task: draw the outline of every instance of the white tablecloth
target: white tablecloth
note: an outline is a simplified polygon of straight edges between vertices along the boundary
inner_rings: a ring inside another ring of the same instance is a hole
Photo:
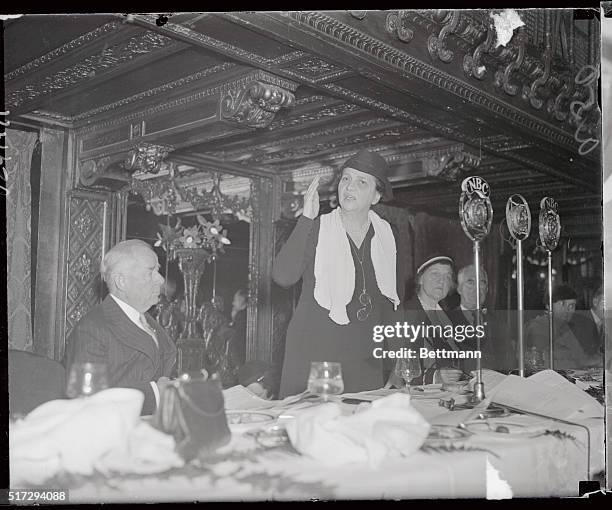
[[[191,465],[154,476],[93,477],[70,481],[70,501],[75,502],[237,501],[267,500],[461,498],[482,498],[508,494],[507,487],[514,497],[578,496],[578,482],[587,478],[586,432],[582,429],[532,417],[514,416],[512,420],[520,424],[541,429],[542,434],[535,437],[521,437],[499,434],[475,434],[454,448],[423,449],[408,458],[387,462],[376,470],[357,465],[324,468],[319,462],[299,454],[289,445],[271,448],[262,447],[251,437],[235,432],[230,444],[222,448],[205,465]],[[591,473],[603,469],[603,420],[590,420],[591,440]],[[454,413],[438,406],[437,399],[412,402],[431,423],[441,423]]]

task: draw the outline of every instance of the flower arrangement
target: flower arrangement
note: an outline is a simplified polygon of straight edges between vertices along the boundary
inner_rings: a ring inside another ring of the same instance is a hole
[[[216,257],[217,252],[224,253],[224,246],[231,244],[227,236],[227,230],[223,228],[218,219],[213,222],[209,222],[201,215],[196,215],[197,220],[197,224],[191,227],[182,227],[180,218],[177,218],[177,224],[173,227],[160,224],[161,233],[157,233],[158,240],[153,245],[157,247],[161,246],[173,259],[175,250],[183,248],[199,248],[203,249],[207,252],[209,260]]]

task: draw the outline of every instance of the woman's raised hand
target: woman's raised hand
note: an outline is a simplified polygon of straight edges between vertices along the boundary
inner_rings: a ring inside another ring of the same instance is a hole
[[[319,212],[319,196],[318,192],[319,176],[316,176],[312,181],[309,186],[305,194],[304,198],[303,215],[308,218],[312,219],[316,218]]]

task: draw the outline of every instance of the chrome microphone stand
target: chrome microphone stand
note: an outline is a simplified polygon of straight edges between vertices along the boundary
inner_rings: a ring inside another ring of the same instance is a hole
[[[516,241],[516,257],[517,301],[517,324],[519,367],[519,376],[524,378],[524,327],[523,322],[524,318],[523,287],[523,268],[522,241],[526,239],[529,235],[531,227],[531,216],[529,207],[523,196],[519,194],[515,194],[508,198],[506,206],[506,220],[510,234]]]
[[[554,340],[553,325],[554,320],[553,315],[552,288],[552,251],[557,247],[561,231],[561,226],[558,212],[558,205],[551,197],[544,197],[540,203],[539,226],[539,233],[541,244],[547,250],[548,273],[548,307],[549,329],[549,340],[550,370],[554,369]]]
[[[481,326],[480,268],[480,241],[488,235],[491,227],[493,214],[490,198],[490,188],[488,184],[483,178],[476,176],[465,178],[461,185],[462,192],[459,203],[459,215],[464,232],[473,242],[476,285],[476,327]],[[473,402],[482,402],[485,397],[484,384],[482,380],[482,368],[481,357],[477,357],[477,379],[474,389]],[[480,337],[476,334],[477,350],[481,351]]]

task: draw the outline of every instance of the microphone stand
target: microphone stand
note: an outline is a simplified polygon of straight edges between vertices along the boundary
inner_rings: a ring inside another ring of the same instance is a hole
[[[525,377],[524,348],[524,309],[523,266],[522,243],[529,236],[531,225],[531,216],[529,207],[523,196],[519,194],[515,194],[508,198],[506,206],[506,220],[510,234],[516,241],[516,255],[517,303],[517,333],[518,337],[519,377]]]
[[[550,370],[554,369],[554,323],[553,312],[552,289],[552,251],[557,247],[560,236],[561,226],[558,212],[558,205],[551,197],[544,197],[540,203],[539,228],[539,234],[541,243],[547,252],[547,258],[548,272],[547,276],[548,282],[548,304],[549,340]]]
[[[461,185],[462,191],[459,204],[459,214],[464,232],[473,242],[474,259],[476,278],[476,325],[481,325],[480,280],[480,241],[487,236],[491,228],[493,213],[490,198],[490,187],[484,179],[478,176],[472,176],[465,179]],[[482,379],[482,364],[481,357],[477,357],[477,378],[474,388],[473,403],[482,402],[485,398],[484,383]],[[476,335],[478,352],[481,348],[480,337]]]

